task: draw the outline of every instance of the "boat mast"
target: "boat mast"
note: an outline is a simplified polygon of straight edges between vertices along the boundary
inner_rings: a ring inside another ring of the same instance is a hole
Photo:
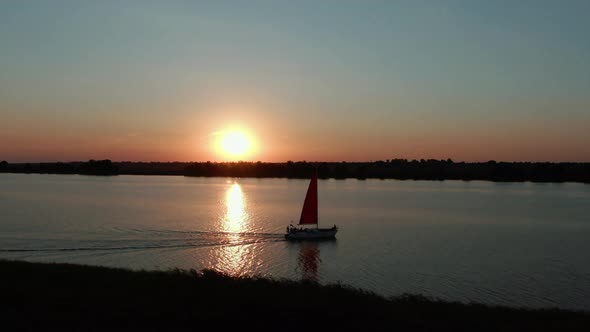
[[[319,229],[319,199],[317,183],[318,175],[318,168],[317,164],[315,165],[314,166],[314,172],[316,180],[316,202],[317,218],[316,229]]]
[[[318,203],[317,174],[317,169],[315,169],[308,187],[303,206],[300,220],[299,225],[316,225],[316,229],[319,228],[318,213]]]

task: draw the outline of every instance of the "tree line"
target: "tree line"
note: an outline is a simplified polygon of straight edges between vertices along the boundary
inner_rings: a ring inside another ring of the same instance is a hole
[[[590,183],[590,163],[510,162],[498,162],[494,161],[469,163],[465,162],[455,162],[450,159],[442,160],[429,159],[425,160],[390,159],[368,162],[324,162],[290,161],[282,163],[254,162],[115,162],[108,160],[90,160],[86,162],[26,163],[9,163],[5,161],[0,162],[0,172],[19,173],[81,174],[90,175],[116,175],[121,174],[144,175],[175,175],[209,177],[245,177],[308,178],[317,170],[318,177],[340,179],[352,178],[363,179],[442,180],[532,181],[537,182],[579,182]]]

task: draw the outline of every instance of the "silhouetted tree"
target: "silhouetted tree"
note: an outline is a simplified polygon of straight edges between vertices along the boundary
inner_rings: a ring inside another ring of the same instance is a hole
[[[503,162],[490,161],[481,163],[454,162],[450,159],[411,160],[394,158],[386,161],[380,160],[373,162],[325,162],[289,161],[285,163],[245,162],[218,163],[214,162],[194,162],[190,163],[174,162],[169,163],[153,162],[112,162],[108,160],[90,160],[86,162],[9,164],[4,161],[0,162],[0,172],[29,173],[78,174],[99,175],[131,174],[154,175],[215,176],[224,177],[270,177],[309,178],[316,167],[320,178],[334,178],[338,179],[351,178],[363,179],[367,178],[394,179],[438,180],[449,179],[472,180],[558,182],[570,181],[590,183],[590,163],[557,163]]]
[[[117,166],[113,164],[111,160],[105,159],[107,160],[98,160],[100,161],[92,160],[87,161],[89,162],[81,163],[78,168],[78,172],[81,174],[94,175],[116,175],[118,170]]]

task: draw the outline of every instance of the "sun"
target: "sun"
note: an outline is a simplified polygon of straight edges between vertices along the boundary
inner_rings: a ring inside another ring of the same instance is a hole
[[[229,130],[221,133],[218,143],[218,151],[226,157],[231,158],[244,157],[251,153],[253,148],[253,141],[249,135],[242,131],[236,130]]]
[[[238,156],[243,154],[247,152],[250,148],[250,144],[248,139],[244,133],[238,132],[229,132],[224,135],[221,140],[221,145],[222,151],[230,155]]]

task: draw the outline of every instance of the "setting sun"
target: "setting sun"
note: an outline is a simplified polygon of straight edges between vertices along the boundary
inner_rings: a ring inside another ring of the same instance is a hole
[[[253,147],[253,141],[251,137],[243,131],[234,130],[230,130],[221,133],[220,137],[217,144],[217,150],[225,157],[233,158],[240,157],[244,157],[252,153]]]

